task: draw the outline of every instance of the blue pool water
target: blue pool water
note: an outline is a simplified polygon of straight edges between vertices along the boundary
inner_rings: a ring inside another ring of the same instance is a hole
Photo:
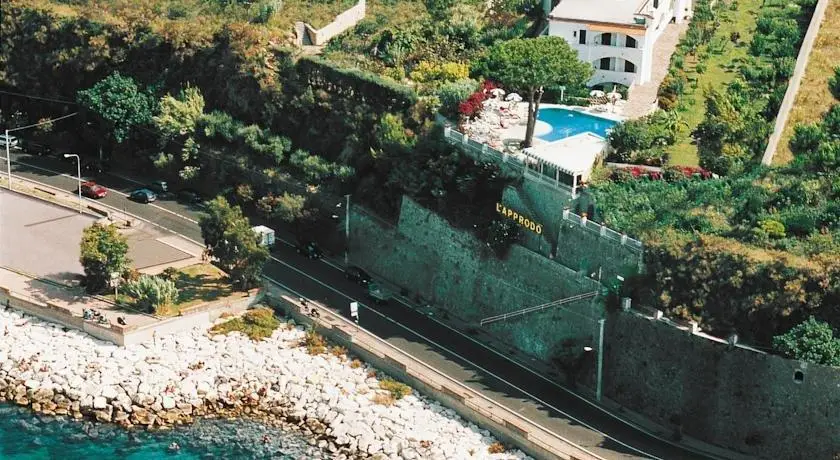
[[[0,460],[46,460],[50,459],[81,460],[97,459],[154,460],[164,459],[181,460],[208,459],[312,459],[328,458],[329,454],[308,445],[303,437],[295,433],[289,433],[249,420],[224,421],[220,420],[201,420],[190,426],[167,431],[149,432],[143,429],[126,430],[110,424],[99,424],[87,421],[79,422],[53,417],[37,416],[29,410],[0,403]],[[176,452],[170,452],[169,445],[175,441],[181,448]],[[265,444],[262,439],[265,435],[269,436]]]
[[[591,132],[599,136],[606,138],[608,130],[617,124],[617,122],[603,118],[561,108],[541,108],[538,114],[538,120],[542,121],[548,124],[552,127],[552,131],[536,136],[541,139],[548,142],[559,140],[578,134],[586,132]]]

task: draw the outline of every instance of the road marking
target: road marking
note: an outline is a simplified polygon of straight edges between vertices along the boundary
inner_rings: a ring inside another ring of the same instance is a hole
[[[397,350],[407,356],[451,380],[455,380],[454,378],[426,363],[412,354],[391,343],[386,341],[377,335],[358,324],[353,324],[360,329]],[[565,442],[600,460],[606,460],[603,457],[592,452],[575,442],[569,440],[523,415],[519,414],[518,416],[544,431],[558,437]],[[359,302],[360,306],[364,307],[379,315],[389,321],[409,331],[433,344],[438,345],[430,340],[407,327],[387,317]],[[285,289],[300,298],[307,298],[307,297],[288,286],[270,277],[263,275],[263,277]],[[467,386],[467,388],[506,410],[513,413],[509,407],[495,400],[473,388]],[[486,371],[501,381],[507,383],[514,388],[518,388],[502,379],[487,371]],[[468,360],[453,352],[451,353],[467,362],[472,363]],[[337,290],[338,293],[351,300],[353,299]],[[590,428],[590,430],[603,435],[604,434]],[[535,398],[543,404],[552,407],[546,403]],[[521,412],[525,408],[521,408],[516,412]],[[661,460],[655,457],[651,457],[652,459]],[[624,446],[634,450],[631,446]],[[519,390],[527,394],[524,390]],[[445,350],[447,348],[441,347]],[[563,412],[558,410],[562,414]]]
[[[453,351],[437,343],[408,327],[382,314],[359,301],[359,305],[376,314],[390,322],[399,326],[420,338],[459,358],[460,359],[526,395],[530,398],[556,411],[571,420],[608,439],[649,458],[656,460],[663,460],[658,458],[610,436],[600,431],[588,424],[553,406],[512,383],[474,363],[468,359]],[[272,260],[288,268],[351,301],[358,301],[352,297],[296,268],[275,257],[270,256]]]
[[[65,177],[78,181],[78,177],[56,171],[29,163],[21,161],[19,160],[12,160],[13,163],[17,163]],[[198,221],[162,207],[148,202],[147,206],[166,212],[194,224],[198,224]],[[111,188],[107,191],[115,193],[124,197],[128,197],[130,195]],[[124,180],[128,180],[135,183],[142,185],[142,183],[114,174],[114,176]],[[28,179],[24,177],[24,179]]]
[[[489,346],[441,321],[435,318],[433,312],[422,312],[409,303],[400,296],[395,295],[393,298],[406,307],[430,319],[436,323],[500,357],[559,389],[620,422],[632,428],[669,445],[699,455],[712,458],[709,453],[698,451],[690,447],[676,443],[653,432],[644,427],[633,422],[622,418],[605,408],[599,405],[546,377],[535,370],[523,364],[516,359],[502,353],[494,348]],[[322,260],[328,265],[342,272],[346,272],[343,268],[322,258]]]

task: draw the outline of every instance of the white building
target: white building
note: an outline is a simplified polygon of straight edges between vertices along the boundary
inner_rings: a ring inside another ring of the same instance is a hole
[[[617,83],[628,86],[647,83],[651,78],[652,63],[657,40],[670,22],[682,23],[691,14],[693,0],[560,0],[549,16],[548,35],[564,37],[578,53],[581,60],[592,63],[596,70],[588,85]]]

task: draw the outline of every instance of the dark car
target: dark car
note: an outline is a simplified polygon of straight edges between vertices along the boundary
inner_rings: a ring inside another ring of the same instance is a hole
[[[304,241],[298,243],[296,247],[297,253],[305,256],[311,259],[318,259],[324,256],[319,247],[312,241]]]
[[[162,180],[156,180],[150,183],[148,188],[154,192],[160,194],[165,194],[169,192],[168,183]]]
[[[348,280],[352,281],[357,284],[364,286],[369,284],[372,279],[370,275],[366,272],[360,268],[355,266],[349,266],[345,271],[345,276]]]
[[[203,204],[205,200],[201,194],[197,191],[189,188],[185,188],[178,191],[178,200],[183,203],[195,205],[199,205]]]
[[[92,181],[88,181],[81,184],[81,191],[82,195],[90,198],[97,199],[104,198],[107,194],[107,189],[103,186],[96,183]]]
[[[107,162],[95,161],[84,163],[81,170],[88,174],[92,174],[97,175],[101,174],[110,170],[110,166]]]
[[[130,199],[141,203],[151,203],[157,199],[157,195],[152,191],[148,189],[142,188],[144,189],[138,189],[133,191],[129,196]]]
[[[49,145],[39,142],[24,139],[21,142],[21,146],[23,150],[27,153],[31,155],[43,156],[47,156],[52,154],[52,149]]]

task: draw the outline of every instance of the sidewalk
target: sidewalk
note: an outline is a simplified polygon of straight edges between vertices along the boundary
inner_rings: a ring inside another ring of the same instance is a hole
[[[407,382],[417,390],[444,403],[469,420],[491,430],[502,439],[516,445],[537,458],[551,458],[585,460],[603,460],[603,458],[588,451],[528,419],[508,409],[399,349],[323,306],[313,302],[302,305],[294,294],[276,286],[267,287],[270,296],[282,303],[281,307],[292,315],[298,321],[315,326],[332,340],[346,345],[353,352],[374,366],[384,370]],[[312,311],[319,312],[313,316]]]

